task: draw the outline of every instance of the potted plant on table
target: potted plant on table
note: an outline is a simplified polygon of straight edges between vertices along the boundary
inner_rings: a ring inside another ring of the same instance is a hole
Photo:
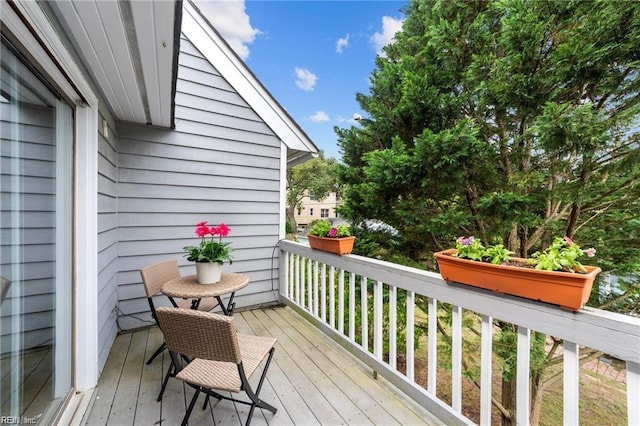
[[[577,260],[584,255],[591,257],[595,255],[595,248],[583,250],[568,237],[561,238],[556,237],[548,248],[541,252],[537,252],[529,259],[511,257],[512,253],[501,244],[484,247],[480,241],[471,236],[457,238],[456,248],[435,253],[441,274],[444,279],[490,290],[555,304],[570,310],[580,310],[588,300],[595,277],[602,270],[597,267],[583,265]]]
[[[233,250],[228,242],[223,242],[222,238],[228,236],[230,232],[230,228],[226,224],[222,223],[217,226],[207,226],[207,221],[197,223],[195,230],[195,234],[202,239],[199,244],[195,246],[187,246],[183,248],[187,253],[187,260],[196,262],[196,270],[198,282],[202,284],[211,284],[219,282],[221,278],[222,268],[223,263],[227,261],[232,265],[233,259],[231,254]]]
[[[341,224],[334,227],[329,220],[321,219],[313,223],[307,235],[310,247],[316,249],[334,253],[339,255],[348,254],[352,251],[355,239],[351,234],[349,227],[345,224]]]

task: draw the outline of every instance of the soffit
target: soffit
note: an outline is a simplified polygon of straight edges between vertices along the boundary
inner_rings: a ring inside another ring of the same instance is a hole
[[[49,3],[52,9],[84,65],[116,118],[121,121],[168,127],[173,126],[173,102],[175,87],[177,44],[181,17],[179,1],[130,1],[68,0]]]

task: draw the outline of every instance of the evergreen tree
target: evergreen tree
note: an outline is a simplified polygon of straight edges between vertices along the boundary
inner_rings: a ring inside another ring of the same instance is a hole
[[[597,247],[597,262],[605,270],[626,278],[620,287],[626,294],[600,297],[596,289],[590,303],[625,311],[640,311],[637,276],[640,266],[640,150],[638,146],[640,97],[640,2],[591,1],[503,0],[497,1],[413,0],[408,5],[403,29],[377,59],[369,94],[357,94],[357,100],[367,115],[358,127],[337,130],[345,164],[338,166],[341,183],[347,184],[344,214],[356,223],[364,219],[379,219],[399,230],[404,252],[415,259],[426,259],[432,251],[448,247],[459,235],[475,235],[486,244],[500,242],[523,258],[549,244],[553,236],[568,235],[580,244]],[[502,403],[508,412],[514,410],[511,378],[505,374]],[[540,382],[533,382],[532,398],[535,403]],[[532,421],[536,421],[538,404],[533,404]],[[533,380],[540,380],[543,374],[536,373]],[[544,346],[544,338],[533,341]]]

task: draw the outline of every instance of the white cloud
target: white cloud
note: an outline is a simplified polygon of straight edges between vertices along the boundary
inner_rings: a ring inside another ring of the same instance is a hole
[[[343,50],[349,45],[349,41],[350,35],[349,36],[348,32],[344,38],[339,38],[336,43],[336,52],[341,54]]]
[[[403,19],[397,19],[387,16],[383,16],[382,21],[382,31],[374,33],[370,40],[374,46],[378,54],[382,54],[382,48],[387,45],[393,42],[396,33],[402,30]]]
[[[249,15],[247,15],[245,7],[245,0],[226,0],[222,1],[216,0],[197,0],[197,5],[203,13],[215,28],[225,39],[237,54],[245,61],[249,56],[249,49],[248,45],[254,41],[256,36],[260,34],[260,30],[251,26]]]
[[[352,117],[350,117],[338,116],[336,120],[338,124],[344,124],[359,125],[362,118],[361,114],[357,113],[354,113]]]
[[[295,82],[296,86],[303,90],[308,91],[313,91],[316,83],[318,79],[317,75],[307,69],[296,67],[295,70],[296,81]]]
[[[316,123],[325,122],[329,121],[329,116],[323,111],[316,111],[314,114],[309,117],[309,120]]]

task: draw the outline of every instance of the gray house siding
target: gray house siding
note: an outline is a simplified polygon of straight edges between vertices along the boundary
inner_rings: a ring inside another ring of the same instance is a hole
[[[8,121],[0,121],[1,156],[0,171],[2,175],[0,193],[0,245],[3,274],[12,284],[0,311],[0,353],[27,349],[51,344],[54,335],[55,263],[55,239],[56,213],[55,208],[56,174],[54,132],[54,112],[51,108],[34,106],[24,103],[19,105],[0,102],[1,116]],[[17,333],[21,339],[19,347],[11,344]]]
[[[106,137],[99,132],[98,139],[98,308],[98,339],[99,369],[101,370],[105,363],[112,344],[118,331],[117,322],[117,285],[118,259],[117,204],[118,200],[117,173],[117,144],[118,140],[114,121],[108,114],[102,113],[99,121],[106,120],[108,129]]]
[[[236,295],[237,307],[277,302],[277,278],[272,270],[277,261],[273,258],[279,234],[281,142],[272,131],[188,40],[182,37],[180,50],[175,112],[175,131],[124,124],[119,126],[118,175],[118,290],[121,328],[130,329],[152,323],[140,278],[139,269],[151,263],[166,259],[178,259],[182,274],[195,273],[195,268],[185,259],[182,247],[198,243],[193,231],[195,223],[205,220],[213,224],[224,222],[232,229],[228,239],[234,249],[234,263],[225,265],[225,270],[246,273],[250,279],[250,285]]]

